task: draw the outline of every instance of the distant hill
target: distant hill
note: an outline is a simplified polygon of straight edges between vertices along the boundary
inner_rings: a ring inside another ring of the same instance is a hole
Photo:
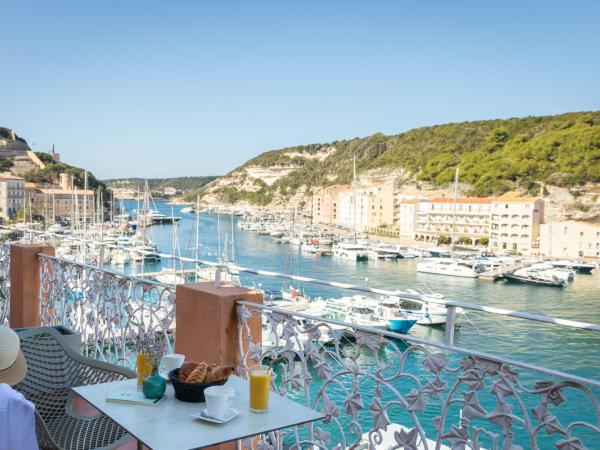
[[[352,182],[352,161],[355,156],[359,174],[387,173],[396,175],[396,184],[413,183],[427,187],[442,187],[451,183],[456,167],[460,167],[460,180],[467,185],[466,194],[480,196],[500,194],[510,189],[518,189],[532,193],[539,192],[540,183],[571,189],[577,189],[587,184],[600,182],[600,112],[576,112],[552,116],[530,117],[455,123],[418,128],[396,135],[375,134],[369,137],[292,147],[266,152],[252,159],[223,177],[207,185],[202,191],[205,201],[244,202],[261,205],[283,203],[293,200],[303,203],[314,190],[322,186]]]
[[[163,178],[152,178],[148,179],[138,178],[128,178],[110,179],[104,180],[108,187],[116,190],[120,190],[123,192],[128,191],[137,193],[138,188],[142,193],[147,180],[149,188],[152,192],[161,192],[164,188],[171,187],[177,189],[179,195],[191,192],[195,192],[204,187],[204,186],[218,178],[217,176],[191,176],[189,177]]]

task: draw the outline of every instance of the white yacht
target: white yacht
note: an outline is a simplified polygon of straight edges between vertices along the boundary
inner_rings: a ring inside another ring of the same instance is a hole
[[[597,269],[597,264],[583,261],[571,260],[557,260],[553,261],[549,261],[551,265],[557,268],[565,268],[574,270],[578,273],[585,273],[590,274],[596,267]]]
[[[464,265],[451,258],[431,258],[417,264],[417,272],[443,275],[468,278],[477,278],[479,275],[475,268]]]
[[[372,244],[368,247],[368,253],[369,259],[395,259],[399,257],[399,253],[398,248],[392,245],[380,242]]]
[[[195,211],[193,206],[188,206],[181,209],[181,213],[194,213]]]
[[[337,257],[350,260],[357,261],[364,261],[368,260],[368,255],[367,250],[365,246],[361,244],[348,242],[339,242],[334,244],[332,248],[332,254]]]

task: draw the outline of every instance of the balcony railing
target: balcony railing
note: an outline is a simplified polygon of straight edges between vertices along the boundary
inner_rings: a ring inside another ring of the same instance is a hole
[[[120,364],[130,367],[134,367],[135,346],[136,340],[150,334],[164,340],[170,353],[175,326],[175,287],[154,282],[117,272],[52,256],[39,254],[41,266],[40,288],[41,326],[63,325],[81,334],[83,354],[88,357]]]
[[[581,378],[518,362],[404,335],[358,326],[278,308],[238,301],[238,312],[240,365],[244,374],[252,364],[270,364],[274,375],[272,389],[303,402],[327,416],[321,423],[273,433],[260,443],[265,448],[317,448],[492,449],[583,449],[585,442],[597,442],[600,437],[600,406],[592,391],[600,382]],[[263,321],[263,343],[254,345],[248,322],[258,315]]]
[[[234,269],[243,273],[274,277],[381,295],[395,295],[445,306],[448,310],[444,343],[340,322],[329,318],[245,302],[238,302],[239,368],[243,375],[256,362],[270,362],[276,375],[274,388],[325,413],[328,417],[320,424],[275,432],[262,442],[263,448],[278,448],[285,443],[299,447],[374,447],[384,442],[392,448],[481,448],[583,449],[585,443],[598,442],[600,427],[599,380],[572,375],[557,368],[549,368],[454,346],[454,321],[457,308],[581,330],[600,331],[599,325],[437,298],[425,298],[415,293],[401,293],[369,287],[181,258],[183,262],[205,263],[216,267],[215,285],[219,286],[221,270]],[[84,353],[95,358],[131,364],[132,346],[138,334],[153,333],[169,340],[175,327],[175,299],[172,287],[96,267],[46,255],[39,255],[41,265],[40,298],[43,325],[64,324],[81,332],[85,343]],[[260,316],[263,324],[263,341],[250,333],[249,319]]]
[[[10,245],[8,242],[0,243],[0,325],[8,325],[9,318],[10,298]]]

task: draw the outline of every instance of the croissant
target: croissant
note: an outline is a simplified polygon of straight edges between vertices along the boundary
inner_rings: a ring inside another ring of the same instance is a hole
[[[188,376],[185,381],[189,383],[204,383],[208,372],[208,367],[206,363],[200,363]]]
[[[186,381],[186,380],[191,373],[200,363],[194,360],[190,360],[185,362],[184,363],[181,367],[178,374],[178,380],[181,381]]]
[[[209,370],[204,381],[206,383],[211,383],[224,380],[228,378],[230,374],[234,372],[234,366],[216,366]]]

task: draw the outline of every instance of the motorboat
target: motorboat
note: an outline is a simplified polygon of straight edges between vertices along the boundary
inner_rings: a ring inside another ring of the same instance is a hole
[[[535,263],[528,267],[518,270],[525,271],[532,271],[543,274],[543,277],[550,278],[555,277],[560,280],[566,282],[573,281],[574,279],[575,271],[567,268],[555,268],[552,264],[544,262],[539,263]]]
[[[578,273],[586,274],[590,274],[597,266],[596,264],[583,261],[573,260],[557,260],[549,262],[553,267],[571,269]]]
[[[442,275],[469,278],[477,278],[479,274],[475,267],[462,264],[451,258],[431,258],[417,264],[417,272]]]
[[[194,213],[195,211],[194,207],[192,206],[186,206],[188,207],[184,207],[181,209],[181,213],[189,214],[190,213]]]
[[[502,276],[509,282],[514,282],[531,285],[551,287],[565,287],[566,282],[555,277],[544,276],[540,273],[535,271],[523,271],[523,268],[511,273],[506,273]]]
[[[381,243],[375,243],[368,246],[367,254],[369,258],[373,260],[382,259],[396,259],[399,257],[399,253],[398,248],[394,246],[389,244]]]
[[[334,256],[345,259],[356,261],[364,261],[368,260],[368,256],[366,247],[361,244],[341,241],[333,245],[332,252]]]

